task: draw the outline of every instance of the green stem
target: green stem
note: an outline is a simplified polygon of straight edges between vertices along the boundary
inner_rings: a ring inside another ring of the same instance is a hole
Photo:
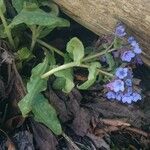
[[[5,29],[5,31],[7,35],[9,42],[15,50],[15,44],[11,34],[10,28],[8,26],[5,18],[1,9],[0,10],[0,17],[2,21],[3,25]]]
[[[73,67],[74,67],[79,65],[75,62],[70,62],[72,63],[68,63],[55,68],[42,75],[41,78],[45,78],[55,73],[55,72],[59,71]]]
[[[75,62],[70,62],[72,63],[68,63],[55,68],[42,75],[41,78],[45,78],[53,74],[58,71],[59,71],[73,67],[80,67],[89,68],[89,66],[87,65],[81,64],[79,65]],[[97,69],[98,72],[108,76],[113,77],[113,74],[106,72],[100,69]]]
[[[107,50],[107,49],[103,51],[90,56],[85,57],[82,61],[83,62],[87,61],[94,58],[98,57],[105,54],[107,51],[109,53],[116,50],[117,49],[113,49]]]
[[[56,48],[52,46],[41,40],[37,39],[37,42],[41,45],[55,52],[61,56],[64,57],[65,56],[63,52],[62,52]]]
[[[33,51],[36,41],[37,37],[37,33],[38,31],[36,27],[36,25],[32,25],[34,26],[30,26],[32,27],[30,28],[32,32],[32,40],[30,48],[31,51]]]
[[[102,74],[112,77],[115,75],[112,74],[97,68],[97,71]],[[81,64],[79,67],[89,68],[89,66],[87,65]]]
[[[82,64],[80,64],[80,65],[75,62],[70,62],[72,63],[68,63],[55,68],[42,75],[41,78],[45,78],[53,74],[58,71],[66,69],[73,67],[80,67],[89,68],[89,66]],[[113,44],[111,44],[106,50],[99,53],[95,54],[91,56],[89,56],[83,59],[82,62],[84,62],[91,59],[98,57],[106,53],[107,53],[117,50],[115,49],[109,49],[111,48]],[[56,52],[62,55],[63,56],[65,55],[60,51],[56,49],[53,47],[52,47],[46,43],[40,40],[36,40],[39,41],[37,42],[44,46],[50,49],[51,49]],[[100,72],[99,73],[112,77],[113,77],[113,74],[106,72],[100,69],[96,69]]]

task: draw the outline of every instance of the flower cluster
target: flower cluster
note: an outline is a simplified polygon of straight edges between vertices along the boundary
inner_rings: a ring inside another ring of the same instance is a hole
[[[141,55],[142,51],[138,43],[135,38],[131,36],[132,37],[125,37],[127,34],[125,30],[125,26],[121,24],[119,24],[116,28],[116,29],[115,33],[116,37],[121,38],[127,38],[127,40],[125,41],[127,41],[126,45],[127,45],[125,49],[123,49],[120,53],[121,60],[124,62],[131,62],[131,61],[134,57],[136,61],[141,64],[141,60],[139,56],[140,53]]]
[[[133,86],[132,80],[133,76],[131,70],[127,69],[129,68],[125,68],[119,67],[121,68],[116,69],[115,75],[115,79],[111,82],[106,85],[106,87],[108,91],[106,94],[106,97],[109,99],[115,99],[119,101],[122,101],[123,103],[127,103],[129,104],[133,102],[138,102],[136,101],[141,100],[141,96],[134,88],[134,84]]]

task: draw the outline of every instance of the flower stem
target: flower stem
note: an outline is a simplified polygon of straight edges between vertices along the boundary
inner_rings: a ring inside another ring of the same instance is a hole
[[[115,75],[112,74],[97,68],[97,71],[102,74],[112,77]],[[89,68],[89,66],[87,65],[81,64],[79,67]]]
[[[82,61],[83,62],[87,61],[94,58],[98,57],[105,54],[106,52],[109,53],[116,50],[117,49],[113,49],[107,50],[107,49],[103,51],[93,55],[85,57]]]
[[[45,42],[41,40],[37,39],[37,42],[41,45],[55,52],[61,56],[64,57],[64,53],[62,52],[58,49],[54,47],[49,44],[48,44]]]
[[[53,74],[58,71],[59,71],[73,67],[78,66],[79,65],[75,62],[71,62],[66,64],[65,64],[55,68],[42,75],[41,78],[45,78]]]
[[[12,36],[10,29],[7,24],[6,20],[1,9],[0,10],[0,17],[2,21],[3,25],[5,29],[5,31],[7,35],[9,42],[12,46],[15,50],[15,44],[13,39]]]

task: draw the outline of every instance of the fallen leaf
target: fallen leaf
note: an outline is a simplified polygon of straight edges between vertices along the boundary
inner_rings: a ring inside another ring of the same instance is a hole
[[[36,123],[33,119],[29,121],[31,121],[32,131],[33,129],[33,134],[36,145],[36,149],[45,150],[56,150],[56,145],[58,144],[57,140],[50,130],[43,125],[37,122]]]

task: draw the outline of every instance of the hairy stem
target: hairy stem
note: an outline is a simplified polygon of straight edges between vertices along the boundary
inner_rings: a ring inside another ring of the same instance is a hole
[[[109,50],[107,49],[103,51],[90,56],[85,57],[82,61],[83,62],[88,61],[94,58],[96,58],[105,54],[105,53],[109,53],[116,50],[117,49],[111,49]]]
[[[59,71],[73,67],[78,66],[76,62],[72,62],[65,64],[55,68],[42,75],[41,78],[45,78],[53,74],[58,71]]]
[[[14,49],[15,49],[15,45],[14,41],[12,37],[11,31],[7,24],[6,20],[1,9],[0,10],[0,17],[1,19],[6,33],[10,44],[11,44]]]
[[[37,42],[41,45],[49,49],[50,50],[54,51],[55,52],[61,56],[64,57],[64,53],[62,52],[58,49],[54,47],[49,44],[48,44],[45,42],[41,40],[37,39]]]
[[[36,41],[36,40],[38,36],[37,37],[38,32],[37,34],[38,31],[36,25],[32,25],[34,26],[30,26],[32,27],[30,28],[32,32],[32,40],[30,48],[31,51],[33,51]]]
[[[75,67],[80,67],[89,68],[89,66],[88,65],[80,64],[80,65],[75,62],[71,62],[66,64],[65,64],[55,68],[42,75],[41,78],[45,78],[55,73],[55,72],[70,68]],[[112,77],[113,77],[113,74],[106,72],[100,69],[97,69],[98,72],[105,75]]]
[[[97,68],[97,71],[102,74],[112,77],[115,75],[112,74]],[[79,67],[89,68],[89,66],[87,65],[81,64]]]

